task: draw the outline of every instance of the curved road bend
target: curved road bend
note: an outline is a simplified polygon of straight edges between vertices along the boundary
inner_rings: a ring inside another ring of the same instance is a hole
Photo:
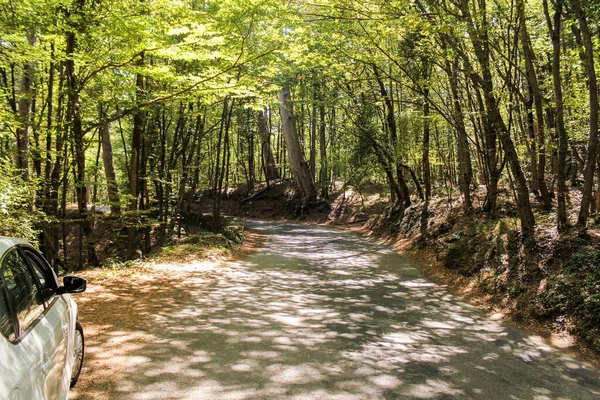
[[[249,226],[269,235],[262,250],[227,268],[224,274],[210,286],[190,284],[182,286],[178,304],[169,303],[157,314],[150,334],[153,339],[137,350],[132,359],[138,365],[114,387],[116,397],[127,399],[213,399],[217,400],[266,399],[332,399],[347,400],[372,399],[600,399],[600,371],[544,344],[541,339],[491,319],[475,308],[454,298],[444,288],[429,281],[408,259],[398,255],[390,247],[372,243],[355,234],[327,228],[251,221]]]

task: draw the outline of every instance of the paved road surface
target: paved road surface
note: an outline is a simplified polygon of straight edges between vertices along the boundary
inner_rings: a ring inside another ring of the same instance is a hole
[[[395,254],[391,248],[371,243],[354,234],[326,228],[272,223],[252,222],[252,227],[268,235],[268,240],[261,251],[234,265],[209,287],[192,283],[181,286],[181,295],[166,304],[156,313],[149,333],[153,339],[142,343],[126,361],[136,364],[114,389],[113,395],[127,399],[308,399],[521,399],[600,399],[600,371],[546,345],[538,338],[491,319],[473,307],[454,298],[443,288],[427,280],[409,260]]]

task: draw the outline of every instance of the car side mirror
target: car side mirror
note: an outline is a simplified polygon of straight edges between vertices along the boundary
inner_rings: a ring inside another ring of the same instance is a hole
[[[69,276],[64,276],[63,283],[64,293],[81,293],[85,291],[87,287],[87,280],[83,278],[75,276]]]

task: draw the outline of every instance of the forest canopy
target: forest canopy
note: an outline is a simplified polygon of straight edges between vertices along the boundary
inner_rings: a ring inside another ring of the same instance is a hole
[[[0,209],[3,233],[37,239],[52,265],[64,264],[71,243],[68,232],[77,231],[83,255],[79,263],[99,263],[93,232],[99,227],[96,206],[110,206],[110,219],[122,229],[126,258],[133,258],[175,232],[189,216],[187,204],[200,193],[213,194],[211,229],[220,230],[220,198],[231,187],[246,185],[248,195],[256,185],[293,177],[303,209],[328,199],[338,180],[357,188],[374,181],[387,188],[390,210],[400,214],[414,202],[423,202],[422,233],[426,234],[429,202],[436,196],[459,196],[465,214],[477,208],[497,219],[500,195],[507,190],[524,239],[535,236],[537,212],[552,214],[556,232],[587,228],[600,210],[598,139],[598,55],[600,51],[600,4],[591,0],[388,0],[242,1],[0,0]],[[485,191],[484,202],[474,202],[473,193]]]

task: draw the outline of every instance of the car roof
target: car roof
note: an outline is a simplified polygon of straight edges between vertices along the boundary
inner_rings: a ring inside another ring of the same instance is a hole
[[[0,257],[2,257],[6,251],[13,247],[17,245],[27,245],[31,246],[27,240],[21,238],[17,238],[7,237],[0,236]]]

